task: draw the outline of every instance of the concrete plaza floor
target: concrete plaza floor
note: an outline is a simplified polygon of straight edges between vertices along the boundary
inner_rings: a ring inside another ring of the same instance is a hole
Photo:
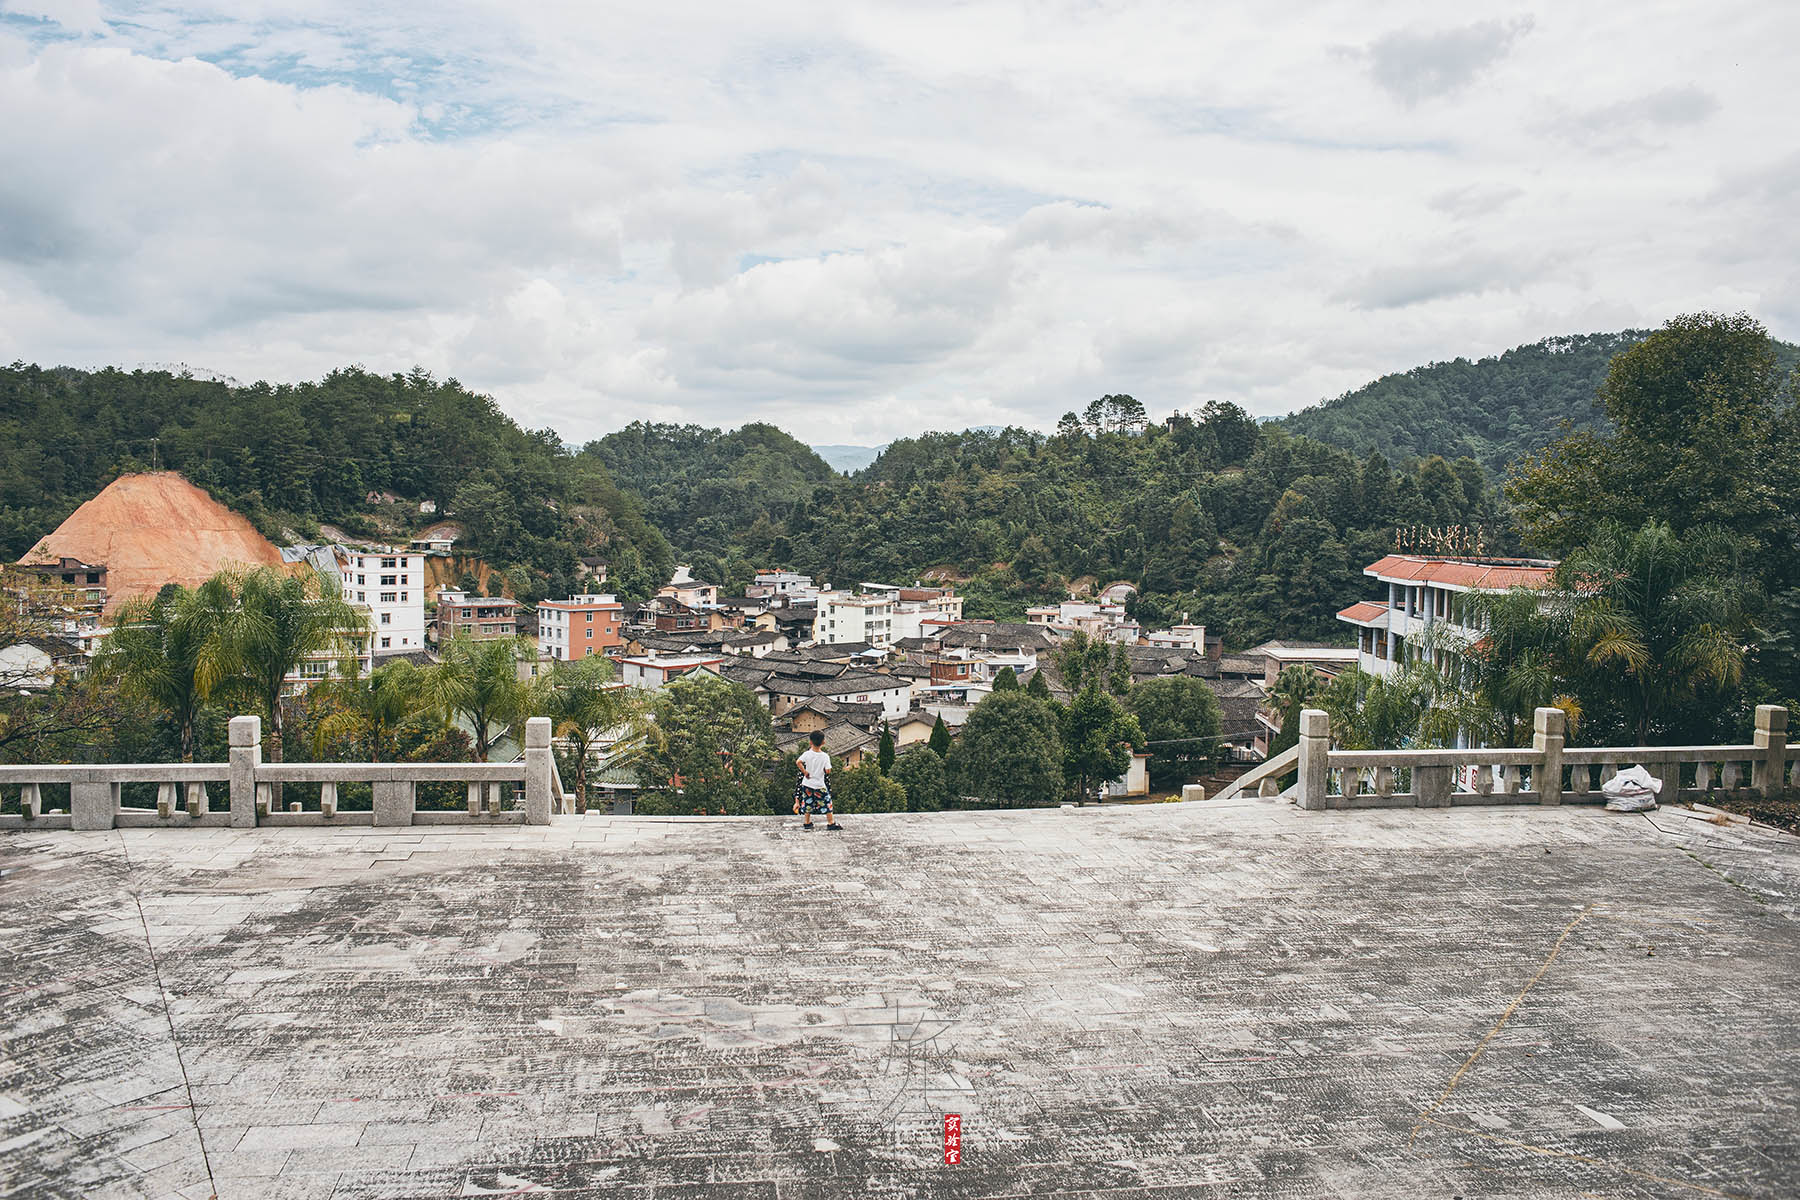
[[[0,833],[0,1192],[11,1197],[751,1197],[775,1200],[841,1196],[1790,1197],[1800,1193],[1800,839],[1669,811],[1633,816],[1528,808],[1306,813],[1277,802],[847,818],[847,832],[800,834],[791,820],[560,818],[550,827]],[[964,1162],[944,1164],[944,1114],[962,1117]]]

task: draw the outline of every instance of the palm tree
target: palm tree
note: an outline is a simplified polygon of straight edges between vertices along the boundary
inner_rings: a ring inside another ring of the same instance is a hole
[[[540,712],[552,720],[554,735],[564,740],[575,754],[574,781],[578,812],[586,813],[588,804],[587,785],[589,767],[602,743],[610,741],[610,765],[633,765],[645,750],[644,706],[640,690],[614,684],[611,664],[604,657],[591,657],[556,665],[539,702]]]
[[[476,640],[461,634],[441,646],[441,661],[424,672],[423,694],[426,707],[449,719],[461,718],[468,726],[478,761],[486,762],[493,743],[513,732],[524,719],[531,715],[540,694],[528,683],[519,678],[518,665],[522,659],[535,655],[535,646],[522,639]]]
[[[1602,528],[1591,543],[1563,561],[1555,576],[1562,587],[1578,596],[1571,624],[1572,649],[1586,671],[1588,690],[1611,701],[1639,744],[1646,744],[1653,731],[1682,732],[1678,727],[1696,722],[1696,715],[1679,711],[1686,702],[1723,691],[1741,680],[1745,663],[1746,597],[1754,587],[1736,568],[1736,544],[1720,530],[1700,527],[1679,538],[1666,523],[1652,521],[1633,532],[1614,524]]]
[[[1569,645],[1573,609],[1568,595],[1523,587],[1497,593],[1472,593],[1464,599],[1482,635],[1453,655],[1462,686],[1453,692],[1457,719],[1478,744],[1517,746],[1529,740],[1537,707],[1561,706],[1573,716],[1580,709],[1564,690],[1571,673]]]
[[[194,589],[166,588],[153,598],[126,602],[119,608],[95,666],[98,674],[117,677],[126,691],[168,712],[176,728],[182,762],[193,762],[197,720],[201,709],[214,690],[226,680],[232,669],[219,638],[232,606],[232,597],[223,580],[214,578]]]
[[[267,746],[270,761],[282,762],[284,723],[282,695],[286,683],[307,661],[327,652],[354,655],[356,639],[368,633],[368,614],[342,600],[336,580],[316,570],[295,575],[263,566],[247,572],[224,572],[221,583],[235,601],[218,633],[220,658],[236,681],[269,715]]]
[[[1279,733],[1269,747],[1269,758],[1283,752],[1297,743],[1300,713],[1318,694],[1321,684],[1320,676],[1312,667],[1302,664],[1291,664],[1280,671],[1268,695],[1269,704],[1281,717]]]
[[[366,676],[352,675],[327,681],[318,687],[341,706],[319,723],[314,732],[314,756],[322,756],[327,743],[347,736],[366,742],[371,761],[386,761],[398,757],[398,728],[425,709],[427,702],[424,692],[424,672],[403,658],[384,664]]]
[[[1313,696],[1313,702],[1329,714],[1334,742],[1342,749],[1384,749],[1444,743],[1454,738],[1459,720],[1455,711],[1440,705],[1445,691],[1440,673],[1427,660],[1408,662],[1400,671],[1387,678],[1353,669],[1340,674]]]

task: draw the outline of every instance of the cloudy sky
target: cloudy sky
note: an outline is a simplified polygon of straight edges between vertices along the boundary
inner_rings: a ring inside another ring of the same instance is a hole
[[[1426,360],[1492,353],[1548,335],[1650,325],[1695,308],[1750,310],[1782,337],[1800,340],[1800,97],[1792,66],[1800,9],[1766,0],[1578,5],[1035,3],[434,3],[414,9],[337,0],[166,5],[95,0],[0,0],[0,358],[85,366],[183,362],[250,381],[306,379],[348,362],[387,372],[419,365],[490,393],[522,422],[580,441],[638,418],[730,425],[767,418],[814,442],[876,443],[919,429],[1011,422],[1044,427],[1103,392],[1130,391],[1157,414],[1227,397],[1260,414],[1288,411]]]

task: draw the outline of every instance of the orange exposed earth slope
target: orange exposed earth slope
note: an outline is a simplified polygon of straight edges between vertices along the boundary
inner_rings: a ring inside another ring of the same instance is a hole
[[[175,472],[123,475],[85,503],[19,560],[23,563],[54,562],[64,556],[107,566],[108,612],[125,600],[154,595],[165,583],[194,586],[229,566],[281,565],[281,552],[243,517],[231,511]]]

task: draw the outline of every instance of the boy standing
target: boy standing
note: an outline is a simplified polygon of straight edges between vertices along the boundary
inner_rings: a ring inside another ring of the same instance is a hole
[[[794,812],[804,814],[803,831],[811,831],[813,827],[812,819],[815,812],[826,815],[826,830],[841,830],[842,826],[835,821],[829,784],[831,758],[822,748],[824,738],[822,731],[814,730],[808,735],[812,747],[798,757],[799,780],[795,794]]]

